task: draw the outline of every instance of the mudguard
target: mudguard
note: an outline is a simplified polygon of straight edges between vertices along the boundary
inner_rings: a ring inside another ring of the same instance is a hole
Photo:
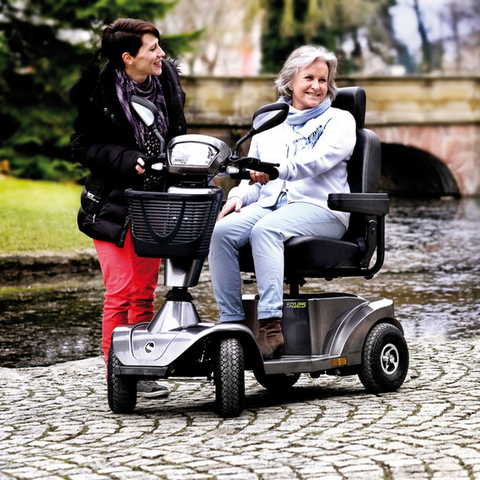
[[[368,333],[373,326],[380,321],[384,321],[393,324],[403,333],[403,329],[401,325],[394,317],[393,301],[385,298],[382,298],[361,304],[358,308],[352,310],[346,315],[339,318],[332,325],[326,336],[325,343],[325,352],[331,357],[348,357],[348,365],[357,365],[361,363],[362,352],[364,342]]]

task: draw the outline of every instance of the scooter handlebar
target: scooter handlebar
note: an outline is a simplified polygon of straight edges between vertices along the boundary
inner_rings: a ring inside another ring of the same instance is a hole
[[[252,158],[250,159],[244,159],[248,161],[244,163],[243,167],[255,171],[266,173],[270,176],[270,180],[274,180],[278,178],[279,174],[277,167],[280,165],[266,162],[262,162],[257,159]],[[236,179],[250,179],[250,172],[245,170],[238,173],[234,173],[230,174],[231,178]]]

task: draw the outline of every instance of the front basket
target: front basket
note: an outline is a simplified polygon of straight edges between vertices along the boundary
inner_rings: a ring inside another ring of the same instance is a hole
[[[182,258],[189,259],[202,258],[208,255],[211,237],[224,192],[218,187],[212,187],[207,194],[204,189],[199,193],[170,193],[137,191],[129,189],[125,192],[129,205],[132,222],[132,231],[135,251],[138,256],[164,258]]]

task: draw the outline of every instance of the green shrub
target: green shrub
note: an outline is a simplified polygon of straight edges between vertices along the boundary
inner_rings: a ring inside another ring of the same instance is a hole
[[[79,165],[68,161],[57,159],[53,159],[39,155],[30,158],[17,158],[10,161],[10,174],[18,178],[36,180],[41,180],[57,182],[73,182],[82,184],[89,170]]]

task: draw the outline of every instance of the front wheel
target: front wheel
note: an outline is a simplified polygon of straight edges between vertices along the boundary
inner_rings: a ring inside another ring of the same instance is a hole
[[[362,363],[359,378],[368,391],[373,393],[390,392],[396,391],[403,383],[408,372],[409,360],[409,354],[407,345],[404,337],[400,330],[392,324],[382,323],[373,327],[368,334],[365,341],[362,354]]]
[[[137,382],[135,378],[123,377],[117,376],[115,373],[115,368],[120,365],[120,363],[111,346],[109,351],[107,381],[108,403],[113,413],[132,413],[136,405],[137,397]]]
[[[236,417],[242,413],[244,406],[245,389],[244,372],[244,354],[243,347],[240,341],[234,338],[227,338],[220,341],[219,346],[215,360],[215,366],[214,375],[216,391],[216,403],[219,413],[223,418],[232,417]]]

